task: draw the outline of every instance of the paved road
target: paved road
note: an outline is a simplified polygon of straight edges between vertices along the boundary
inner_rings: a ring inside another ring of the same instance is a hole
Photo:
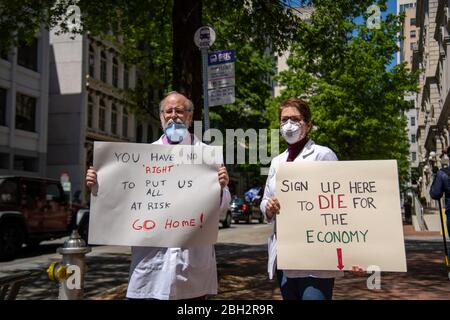
[[[58,295],[58,285],[48,280],[45,271],[50,263],[59,261],[61,256],[55,252],[64,242],[67,238],[43,242],[38,249],[31,250],[24,248],[20,256],[12,261],[0,263],[0,276],[14,273],[20,270],[42,270],[42,275],[33,281],[25,284],[20,291],[17,299],[56,299]],[[86,298],[92,298],[127,282],[128,278],[128,270],[130,262],[130,247],[110,246],[92,246],[92,252],[86,256],[88,271],[85,281],[85,290]],[[220,229],[216,249],[218,257],[235,252],[265,251],[267,238],[271,231],[272,226],[265,224],[259,224],[255,221],[251,224],[232,224],[230,228]]]
[[[408,273],[382,273],[380,290],[368,290],[367,279],[369,275],[358,277],[345,273],[345,277],[336,280],[334,299],[339,300],[345,299],[356,300],[398,299],[402,300],[419,299],[450,299],[450,280],[448,276],[449,270],[444,266],[443,257],[442,238],[438,235],[413,232],[405,235],[405,243]],[[257,299],[277,300],[282,298],[275,281],[267,278],[267,259],[266,240],[271,231],[272,225],[261,225],[256,223],[250,225],[240,224],[219,231],[219,240],[216,247],[219,283],[219,294],[211,299],[232,299],[236,300]],[[87,257],[88,273],[86,279],[86,299],[125,299],[125,294],[130,260],[129,247],[96,246]],[[12,272],[31,267],[40,267],[43,271],[50,261],[59,258],[54,253],[59,244],[51,243],[43,246],[37,256],[33,257],[32,253],[25,253],[21,258],[14,261],[0,264],[0,271]],[[51,283],[44,275],[35,281],[24,286],[17,299],[56,299],[58,292],[57,284]]]

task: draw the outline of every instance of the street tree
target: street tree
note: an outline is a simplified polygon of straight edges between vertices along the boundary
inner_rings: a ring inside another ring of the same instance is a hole
[[[309,101],[312,109],[314,129],[311,135],[316,142],[331,147],[341,160],[395,159],[398,161],[401,183],[407,180],[409,143],[406,131],[406,118],[403,113],[411,108],[411,104],[404,99],[405,95],[417,90],[417,76],[406,68],[405,63],[389,67],[398,49],[397,44],[403,17],[390,14],[381,20],[379,27],[373,28],[366,22],[370,15],[366,11],[372,1],[341,1],[323,0],[314,2],[314,11],[309,21],[301,21],[296,40],[291,49],[287,63],[289,69],[280,73],[279,82],[285,87],[281,97],[271,100],[268,104],[271,111],[272,127],[278,126],[278,116],[277,107],[280,101],[291,96],[302,97]],[[383,12],[386,8],[386,1],[379,1],[378,5]]]
[[[82,33],[87,31],[93,36],[110,36],[112,40],[118,37],[123,37],[124,59],[145,67],[140,74],[138,88],[141,92],[137,94],[144,108],[154,108],[153,89],[158,86],[187,93],[197,107],[194,116],[197,120],[201,118],[202,93],[201,84],[201,64],[200,53],[193,41],[194,31],[204,24],[206,15],[213,26],[224,22],[213,16],[230,17],[227,22],[235,29],[226,35],[232,43],[248,43],[259,48],[270,46],[274,51],[285,49],[293,36],[297,18],[282,2],[273,0],[232,0],[228,1],[208,0],[172,0],[162,1],[140,0],[104,0],[100,1],[80,0],[18,0],[16,1],[3,1],[0,5],[0,47],[6,50],[23,41],[32,39],[41,24],[50,28],[60,26],[63,32]],[[73,18],[73,4],[80,8],[81,15],[80,24],[74,27]],[[225,36],[218,33],[219,38]]]

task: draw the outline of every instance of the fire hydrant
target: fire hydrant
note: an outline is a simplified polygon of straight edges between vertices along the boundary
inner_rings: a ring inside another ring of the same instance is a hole
[[[86,270],[85,259],[85,255],[91,251],[91,248],[87,246],[85,242],[79,235],[77,230],[74,230],[68,240],[64,242],[63,246],[57,249],[57,252],[63,256],[62,262],[53,262],[46,271],[50,279],[59,282],[59,300],[79,300],[83,299],[84,291],[84,278]]]

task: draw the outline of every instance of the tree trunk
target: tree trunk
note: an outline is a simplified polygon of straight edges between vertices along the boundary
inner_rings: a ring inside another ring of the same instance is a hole
[[[191,99],[195,107],[194,114],[194,120],[201,120],[202,108],[202,83],[201,56],[200,51],[194,42],[194,36],[195,32],[202,24],[202,0],[174,0],[172,17],[173,27],[173,89],[186,95]]]

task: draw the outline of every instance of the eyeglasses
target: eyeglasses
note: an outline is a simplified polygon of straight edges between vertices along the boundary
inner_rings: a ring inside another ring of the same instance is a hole
[[[161,112],[165,115],[172,115],[175,111],[175,114],[179,116],[183,116],[186,112],[190,112],[192,110],[187,110],[180,108],[170,108],[166,110],[164,110]]]
[[[301,123],[301,122],[305,123],[304,119],[300,116],[291,116],[287,117],[281,117],[281,123],[285,123],[286,122],[290,119],[291,121]]]

